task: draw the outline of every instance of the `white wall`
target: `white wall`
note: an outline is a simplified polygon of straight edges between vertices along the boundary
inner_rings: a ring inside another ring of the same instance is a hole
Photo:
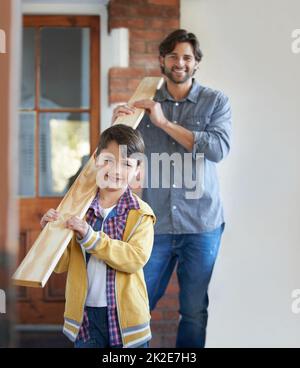
[[[300,26],[300,4],[298,0],[250,0],[182,0],[181,27],[196,33],[200,40],[204,55],[197,78],[201,83],[225,91],[230,97],[233,111],[234,133],[231,155],[220,166],[220,176],[227,219],[226,228],[210,291],[211,300],[207,347],[265,347],[269,346],[300,347],[300,316],[291,312],[291,291],[300,287],[300,157],[300,117],[299,98],[300,76],[300,56],[291,52],[291,32]]]

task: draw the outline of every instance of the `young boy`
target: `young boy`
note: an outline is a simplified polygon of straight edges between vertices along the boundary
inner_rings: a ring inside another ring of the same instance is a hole
[[[130,190],[129,185],[139,174],[140,161],[129,156],[144,153],[144,144],[140,133],[124,125],[114,125],[102,133],[95,157],[95,163],[98,170],[97,175],[98,192],[87,212],[85,221],[76,216],[69,219],[66,223],[67,228],[74,230],[75,235],[57,265],[55,272],[60,273],[68,271],[66,287],[66,298],[64,332],[75,343],[75,347],[103,348],[112,347],[148,347],[148,343],[151,338],[149,306],[143,271],[143,267],[149,259],[153,244],[155,216],[151,208]],[[50,221],[56,221],[59,217],[59,213],[51,208],[41,219],[42,228]],[[119,150],[125,146],[127,147],[127,155]]]

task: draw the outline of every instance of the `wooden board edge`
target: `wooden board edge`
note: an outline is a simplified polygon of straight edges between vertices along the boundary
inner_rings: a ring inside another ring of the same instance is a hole
[[[37,281],[25,280],[14,278],[12,278],[12,285],[15,286],[21,286],[28,287],[41,288],[43,287],[41,282]]]

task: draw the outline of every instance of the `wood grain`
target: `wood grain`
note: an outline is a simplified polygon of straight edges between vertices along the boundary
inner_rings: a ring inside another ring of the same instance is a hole
[[[20,286],[39,287],[44,287],[73,235],[73,231],[66,229],[64,225],[66,220],[72,216],[76,215],[83,218],[89,207],[97,191],[96,180],[96,170],[94,157],[92,156],[79,175],[61,202],[57,209],[61,215],[58,221],[48,223],[42,231],[13,276],[13,283]],[[152,99],[162,83],[162,78],[152,77],[146,77],[141,82],[129,103],[142,99]],[[136,128],[144,115],[144,110],[139,109],[133,114],[117,119],[116,124],[124,124]]]
[[[137,88],[135,92],[128,102],[128,104],[132,104],[138,100],[147,99],[153,99],[154,95],[153,92],[160,88],[163,82],[163,78],[155,77],[145,77],[142,81]],[[136,129],[140,122],[143,116],[145,111],[142,109],[136,109],[134,114],[124,116],[117,118],[114,124],[122,124],[130,126],[134,129]]]

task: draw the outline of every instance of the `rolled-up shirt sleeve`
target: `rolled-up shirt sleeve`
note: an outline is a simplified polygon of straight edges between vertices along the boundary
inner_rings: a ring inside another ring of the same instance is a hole
[[[228,97],[219,92],[214,109],[212,112],[210,121],[203,131],[193,131],[194,138],[193,155],[195,159],[197,153],[203,153],[205,158],[214,162],[219,162],[226,157],[230,150],[231,126],[231,109]]]

